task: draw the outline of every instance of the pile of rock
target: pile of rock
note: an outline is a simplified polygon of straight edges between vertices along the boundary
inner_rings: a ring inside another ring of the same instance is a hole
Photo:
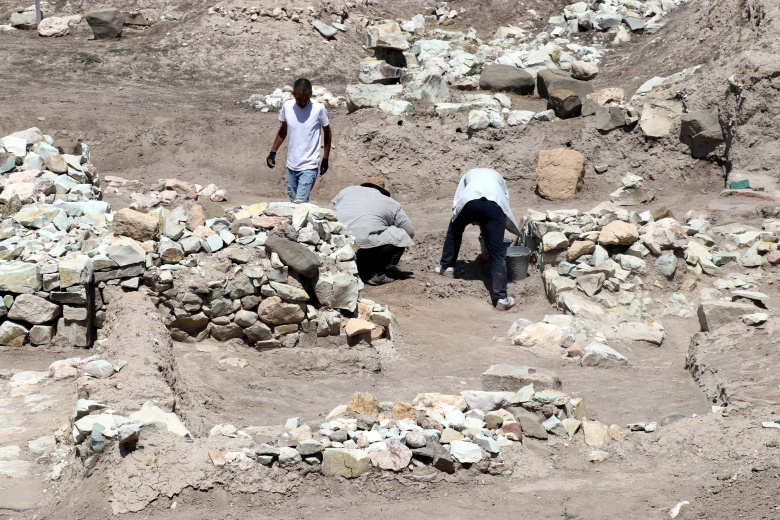
[[[484,117],[474,113],[470,119],[485,119],[490,126],[501,127],[507,124],[527,124],[531,119],[550,120],[554,112],[539,114],[512,113],[510,98],[500,95],[457,92],[477,89],[514,92],[527,95],[534,94],[539,71],[550,69],[569,80],[557,79],[556,87],[571,86],[584,98],[593,88],[580,86],[587,83],[574,78],[568,72],[577,61],[578,78],[592,79],[597,73],[594,63],[603,55],[598,49],[574,44],[566,40],[549,41],[549,35],[543,32],[530,42],[520,43],[528,38],[522,28],[500,27],[495,39],[487,43],[477,38],[474,30],[464,33],[435,30],[432,35],[441,39],[419,39],[425,31],[425,18],[419,15],[406,23],[386,22],[367,27],[366,48],[375,52],[374,57],[364,59],[360,65],[359,84],[347,86],[347,107],[351,111],[368,107],[377,107],[386,112],[398,115],[412,113],[417,105],[433,109],[437,116],[447,117],[460,112],[485,111]],[[547,98],[549,79],[543,79],[539,88],[540,96]],[[418,38],[412,45],[407,38]],[[567,53],[561,45],[569,46]],[[476,123],[480,128],[487,125]]]
[[[354,239],[346,227],[337,221],[332,211],[307,204],[277,203],[262,203],[233,209],[224,217],[198,221],[193,216],[199,211],[195,205],[185,221],[183,213],[165,215],[164,220],[175,232],[164,231],[158,246],[159,262],[144,273],[145,283],[158,294],[157,305],[175,340],[198,341],[210,336],[221,341],[242,337],[259,349],[331,344],[392,338],[398,331],[394,317],[387,308],[372,301],[358,299],[362,286],[355,262]],[[197,255],[184,261],[185,256],[197,253],[201,248],[212,255]],[[184,236],[185,229],[190,229],[192,234]]]
[[[113,213],[109,204],[100,200],[99,180],[90,162],[87,145],[78,145],[79,155],[60,153],[50,138],[34,128],[4,137],[0,143],[5,220],[0,225],[0,345],[19,347],[28,342],[38,346],[58,337],[73,346],[90,346],[104,319],[104,289],[110,285],[133,291],[145,285],[157,293],[156,302],[178,340],[191,340],[211,336],[220,340],[244,337],[258,348],[313,346],[318,342],[359,342],[391,337],[399,330],[388,308],[358,297],[362,287],[355,262],[354,237],[330,210],[306,204],[276,203],[237,207],[227,212],[213,201],[223,201],[226,193],[213,185],[203,187],[174,179],[159,180],[145,195],[137,194],[133,206]],[[108,185],[139,187],[137,182],[111,176]]]
[[[260,110],[261,112],[278,111],[285,102],[293,99],[293,88],[290,86],[286,86],[281,89],[277,89],[272,93],[267,95],[259,94],[254,94],[247,99],[241,102],[251,108]],[[346,98],[342,96],[335,96],[324,87],[315,85],[312,92],[312,99],[334,109],[346,105]]]
[[[11,13],[8,26],[0,26],[0,32],[11,30],[36,30],[41,37],[60,37],[68,35],[77,30],[83,20],[90,27],[84,31],[90,31],[95,39],[113,39],[121,36],[124,25],[128,25],[138,28],[144,28],[152,25],[152,21],[148,19],[140,12],[122,12],[117,9],[110,8],[93,10],[82,15],[76,14],[61,16],[52,16],[52,11],[46,6],[42,7],[42,22],[38,24],[34,5],[23,10]]]
[[[588,2],[582,1],[566,6],[562,15],[550,17],[547,24],[546,30],[553,36],[567,35],[591,31],[606,31],[611,30],[616,33],[615,42],[628,41],[630,32],[644,32],[652,34],[658,31],[664,24],[663,19],[665,14],[686,0],[649,0],[645,1],[629,0],[610,0],[603,2]]]
[[[28,204],[34,202],[53,203],[57,201],[75,202],[80,201],[97,200],[101,199],[100,182],[90,161],[89,149],[85,144],[79,143],[74,148],[70,144],[66,150],[50,136],[42,134],[38,128],[34,127],[5,136],[0,141],[0,204],[6,205],[5,215],[11,211],[11,207],[18,208],[19,204]]]
[[[225,17],[233,21],[239,21],[260,22],[265,20],[280,21],[288,20],[298,23],[302,23],[310,17],[312,26],[325,37],[329,39],[335,35],[337,31],[345,32],[347,19],[349,14],[350,5],[345,3],[340,8],[332,7],[327,4],[319,6],[311,6],[305,8],[286,6],[282,7],[262,8],[254,6],[248,7],[240,7],[216,5],[208,8],[208,15]]]
[[[583,115],[597,115],[597,129],[606,132],[621,127],[634,125],[639,119],[639,110],[625,104],[625,96],[620,89],[605,89],[596,93],[588,82],[598,75],[598,63],[605,52],[599,44],[583,45],[567,38],[581,32],[592,30],[616,32],[614,43],[627,41],[631,32],[653,32],[660,27],[664,13],[678,5],[680,0],[646,1],[617,0],[597,3],[595,8],[585,1],[566,6],[562,15],[551,17],[543,31],[533,36],[525,28],[513,26],[500,27],[489,43],[477,38],[473,29],[464,32],[449,32],[437,28],[424,38],[426,17],[419,15],[408,21],[387,21],[367,26],[366,48],[376,54],[360,62],[359,84],[346,87],[347,106],[350,112],[361,108],[374,107],[393,115],[412,114],[419,105],[432,110],[441,118],[468,111],[468,128],[473,131],[489,127],[497,128]],[[531,95],[536,91],[540,97],[548,100],[548,110],[540,112],[511,110],[511,101],[507,96],[464,92],[477,89]],[[435,9],[435,20],[440,24],[458,14],[441,2]],[[713,135],[713,131],[700,135],[700,142]]]
[[[104,180],[107,189],[114,189],[114,193],[121,193],[121,188],[126,188],[142,190],[142,193],[136,192],[130,193],[130,197],[133,201],[129,207],[142,212],[149,212],[159,206],[170,207],[191,201],[198,200],[203,201],[207,199],[213,202],[223,202],[227,200],[227,191],[218,187],[212,183],[205,186],[195,183],[191,183],[174,178],[160,179],[148,187],[136,180],[129,180],[116,176],[107,176]]]
[[[355,478],[375,468],[392,472],[411,471],[430,466],[447,473],[476,465],[481,471],[496,474],[511,474],[512,468],[500,455],[502,450],[526,439],[548,439],[551,435],[571,440],[581,429],[588,435],[587,429],[598,423],[586,420],[584,401],[560,390],[561,382],[555,375],[543,370],[496,364],[483,374],[483,391],[463,391],[460,395],[420,394],[411,402],[381,402],[371,393],[355,393],[347,405],[338,406],[328,414],[324,423],[313,425],[303,423],[298,417],[289,419],[284,426],[237,428],[230,424],[218,424],[210,431],[211,459],[216,466],[234,466],[246,470],[257,464],[293,469],[300,465],[318,468],[324,475]]]
[[[637,212],[624,209],[614,204],[605,202],[584,214],[575,209],[540,212],[528,210],[524,232],[524,243],[536,251],[548,299],[562,309],[578,317],[585,317],[617,325],[629,318],[641,318],[646,328],[662,332],[663,328],[647,310],[654,300],[646,291],[646,278],[654,279],[653,286],[664,289],[663,280],[683,279],[682,290],[692,289],[701,275],[717,276],[731,265],[735,268],[757,267],[780,262],[777,244],[779,228],[775,219],[766,219],[762,230],[736,224],[712,226],[702,213],[688,212],[683,223],[678,222],[668,209]],[[725,304],[721,289],[733,289],[731,299],[743,298],[760,303],[766,296],[744,290],[753,286],[743,273],[730,273],[725,279],[715,280],[716,290],[703,290],[700,297],[703,301],[716,300]],[[623,179],[623,186],[614,197],[623,201],[627,189],[633,198],[644,192],[640,178],[630,174]],[[690,307],[683,294],[675,293],[670,303]],[[740,316],[752,310],[744,307]],[[627,330],[621,323],[619,332]]]

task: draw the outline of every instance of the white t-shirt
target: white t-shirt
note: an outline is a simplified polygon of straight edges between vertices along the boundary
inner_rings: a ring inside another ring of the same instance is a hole
[[[328,115],[324,105],[313,100],[304,108],[300,108],[293,99],[283,104],[279,114],[279,120],[287,123],[287,158],[286,167],[292,170],[299,171],[317,169],[319,165],[320,151],[321,128],[329,125]]]

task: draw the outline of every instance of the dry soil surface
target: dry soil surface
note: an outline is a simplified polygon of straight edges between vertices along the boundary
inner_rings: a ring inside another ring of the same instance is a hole
[[[416,116],[401,119],[373,111],[331,111],[335,136],[331,170],[316,185],[312,201],[324,205],[342,188],[370,175],[383,175],[415,223],[417,245],[403,257],[410,279],[365,291],[364,296],[391,305],[404,331],[398,342],[369,349],[258,353],[236,343],[175,344],[174,351],[180,385],[189,394],[188,423],[197,435],[219,421],[245,425],[277,424],[294,415],[315,422],[357,390],[371,391],[381,399],[410,401],[418,392],[453,392],[480,387],[480,374],[491,364],[508,363],[555,369],[567,390],[585,397],[590,416],[607,424],[654,420],[663,425],[655,434],[629,434],[604,464],[586,463],[584,444],[530,442],[510,455],[517,466],[511,478],[470,472],[450,478],[415,479],[382,475],[348,482],[309,475],[283,493],[185,489],[181,494],[156,501],[132,518],[226,518],[463,517],[484,514],[530,518],[663,518],[681,499],[690,501],[678,518],[777,518],[777,431],[761,429],[760,423],[779,411],[771,397],[731,404],[725,412],[710,413],[710,405],[719,400],[718,384],[744,389],[746,371],[772,371],[773,364],[741,364],[735,336],[723,336],[705,360],[727,368],[713,387],[700,388],[686,367],[690,339],[699,330],[695,319],[663,318],[669,339],[661,347],[643,346],[628,354],[632,364],[624,370],[584,369],[569,361],[538,357],[504,340],[508,326],[520,317],[536,320],[555,312],[545,300],[538,271],[509,287],[519,304],[507,314],[491,310],[478,264],[476,232],[467,232],[456,281],[433,276],[447,224],[451,198],[459,176],[473,166],[492,166],[507,176],[516,215],[527,209],[590,208],[604,200],[627,171],[643,175],[658,195],[653,206],[667,205],[680,217],[687,210],[712,208],[714,220],[757,223],[764,202],[734,203],[716,199],[730,171],[761,175],[770,190],[776,180],[778,88],[776,32],[780,7],[761,0],[689,1],[671,14],[663,31],[613,48],[602,64],[596,87],[619,86],[631,91],[648,78],[703,64],[684,92],[691,107],[703,108],[715,103],[731,129],[727,154],[697,161],[675,137],[649,142],[633,133],[597,134],[591,118],[466,134],[464,122]],[[356,77],[363,36],[356,29],[328,44],[307,27],[291,22],[262,21],[260,33],[206,14],[207,3],[165,1],[123,3],[157,17],[174,13],[178,20],[157,23],[149,30],[130,30],[117,42],[88,41],[84,34],[47,40],[28,33],[0,34],[2,71],[0,135],[35,125],[58,138],[83,139],[102,175],[117,175],[147,183],[172,177],[228,189],[229,205],[285,198],[282,174],[262,164],[278,124],[276,116],[248,110],[236,102],[290,83],[295,75],[307,75],[338,94]],[[105,484],[111,465],[72,474],[77,488],[45,483],[46,462],[38,461],[23,478],[0,478],[1,518],[91,518],[111,514]],[[4,428],[0,444],[19,443],[52,432],[67,422],[77,389],[62,381],[46,389],[48,407],[35,411],[22,397],[0,396]],[[570,145],[588,157],[585,189],[569,204],[544,202],[534,194],[534,169],[539,149]],[[465,11],[452,28],[476,27],[484,37],[499,25],[531,21],[540,29],[549,14],[558,12],[564,2],[451,1]],[[44,371],[52,361],[75,354],[47,349],[0,352],[3,379],[20,370]],[[432,3],[405,1],[360,3],[350,16],[409,17]],[[752,94],[740,104],[729,91],[725,78],[735,73]],[[80,12],[112,2],[54,2],[58,13]],[[755,331],[759,356],[772,350],[772,331]],[[130,203],[128,190],[107,190],[106,197],[118,208]],[[541,108],[542,100],[514,97],[515,108]],[[79,52],[100,55],[102,62],[93,66],[79,62]],[[243,369],[218,362],[226,356],[246,359]],[[18,3],[0,0],[0,19]],[[686,418],[666,425],[663,419],[676,414]],[[327,13],[331,2],[309,2]],[[606,165],[607,173],[596,175],[593,165]],[[259,0],[261,8],[283,3]],[[540,18],[526,14],[533,6]]]

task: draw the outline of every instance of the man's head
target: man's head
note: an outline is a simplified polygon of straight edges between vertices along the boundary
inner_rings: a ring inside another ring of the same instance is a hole
[[[307,78],[298,78],[293,85],[293,95],[296,101],[296,103],[299,107],[304,108],[308,105],[312,95],[312,84]]]
[[[377,177],[369,177],[365,182],[361,183],[361,186],[375,189],[384,195],[390,197],[391,195],[389,191],[386,186],[384,179]]]

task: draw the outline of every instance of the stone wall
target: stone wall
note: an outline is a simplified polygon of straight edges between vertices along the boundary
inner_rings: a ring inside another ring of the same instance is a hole
[[[52,139],[34,128],[2,138],[0,161],[8,174],[0,176],[4,188],[0,196],[4,218],[0,228],[0,346],[44,345],[56,339],[73,346],[90,347],[104,319],[105,287],[118,286],[127,291],[148,290],[176,340],[197,341],[209,337],[222,341],[241,337],[258,348],[329,345],[391,337],[398,327],[388,308],[358,297],[363,286],[358,276],[353,238],[347,227],[337,221],[332,211],[307,204],[262,203],[225,210],[214,201],[224,200],[226,193],[212,184],[204,188],[174,179],[162,179],[153,190],[135,197],[134,207],[112,212],[109,204],[103,201],[86,145],[78,144],[79,155],[60,154]],[[62,177],[82,179],[89,171],[89,189],[75,189]],[[41,164],[66,172],[58,176],[51,171],[30,169]]]

